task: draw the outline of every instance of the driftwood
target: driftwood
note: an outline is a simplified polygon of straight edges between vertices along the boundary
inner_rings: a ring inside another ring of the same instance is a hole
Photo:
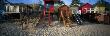
[[[66,5],[62,5],[64,6],[60,6],[58,9],[58,10],[60,14],[59,19],[63,21],[64,26],[70,26],[71,22],[70,18],[72,15],[70,8]]]
[[[110,15],[105,15],[101,14],[97,16],[95,16],[95,19],[99,22],[97,23],[109,24],[110,20]]]

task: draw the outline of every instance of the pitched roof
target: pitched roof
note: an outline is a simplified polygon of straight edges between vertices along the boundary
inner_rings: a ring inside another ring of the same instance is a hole
[[[92,7],[92,5],[88,3],[84,4],[83,5],[78,8],[80,8],[84,6],[88,5]]]

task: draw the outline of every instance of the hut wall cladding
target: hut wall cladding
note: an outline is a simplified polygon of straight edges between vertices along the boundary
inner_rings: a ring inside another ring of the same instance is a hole
[[[110,24],[110,14],[106,15],[104,15],[104,24]]]

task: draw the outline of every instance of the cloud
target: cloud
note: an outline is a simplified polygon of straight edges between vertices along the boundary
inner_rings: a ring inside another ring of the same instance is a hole
[[[67,5],[70,5],[72,0],[63,0],[61,1],[65,1],[63,2]]]

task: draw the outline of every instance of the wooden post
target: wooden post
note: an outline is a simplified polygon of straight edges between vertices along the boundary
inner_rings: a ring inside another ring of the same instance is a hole
[[[66,21],[64,17],[62,10],[61,12],[61,17],[63,21],[64,26],[66,27],[66,22],[64,21]]]
[[[45,14],[46,12],[46,3],[44,3],[44,7],[43,14],[45,16],[47,15]]]
[[[50,27],[51,21],[50,12],[50,10],[48,14],[48,18],[49,22],[48,20],[49,23],[48,23]]]

